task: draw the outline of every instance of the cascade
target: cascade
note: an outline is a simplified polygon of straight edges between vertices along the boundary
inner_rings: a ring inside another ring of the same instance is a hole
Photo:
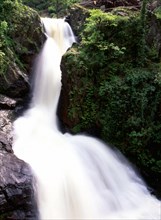
[[[72,135],[68,133],[63,134],[59,131],[56,112],[61,88],[61,75],[60,64],[62,56],[66,51],[76,41],[69,24],[62,19],[58,19],[42,18],[46,33],[47,38],[43,48],[39,56],[35,73],[35,78],[33,96],[29,109],[20,117],[14,123],[14,138],[13,149],[16,156],[30,164],[36,179],[36,194],[39,211],[40,220],[55,219],[110,219],[119,219],[150,220],[155,219],[159,220],[161,218],[160,213],[161,212],[160,201],[150,194],[145,183],[132,167],[130,163],[125,159],[123,155],[116,150],[112,149],[99,140],[85,135]]]

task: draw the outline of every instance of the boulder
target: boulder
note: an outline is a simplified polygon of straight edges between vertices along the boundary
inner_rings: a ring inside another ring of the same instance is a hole
[[[20,220],[27,219],[37,219],[38,215],[35,197],[34,196],[34,188],[33,184],[34,182],[32,173],[30,168],[26,163],[21,160],[18,159],[14,154],[6,152],[0,150],[0,214],[1,212],[0,217],[1,220],[13,219],[22,219]],[[7,144],[5,140],[6,139],[1,139],[0,143]]]

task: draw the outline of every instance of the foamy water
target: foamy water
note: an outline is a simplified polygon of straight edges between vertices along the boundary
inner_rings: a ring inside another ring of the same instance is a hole
[[[63,19],[55,19],[43,18],[42,21],[44,23],[47,36],[47,39],[41,52],[39,57],[35,74],[35,83],[32,101],[29,108],[24,115],[16,120],[14,124],[14,142],[13,146],[14,152],[18,157],[30,164],[37,181],[37,201],[40,214],[40,219],[45,220],[50,219],[116,219],[157,220],[161,219],[160,212],[161,212],[160,201],[149,193],[145,184],[139,176],[135,172],[129,163],[119,152],[112,149],[97,139],[83,135],[78,135],[62,134],[58,128],[56,112],[61,88],[61,75],[60,64],[62,56],[75,40],[74,36],[70,27]]]

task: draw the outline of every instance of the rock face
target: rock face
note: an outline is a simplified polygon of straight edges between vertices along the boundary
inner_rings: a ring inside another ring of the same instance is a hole
[[[4,59],[4,63],[7,64],[3,69],[3,71],[0,75],[0,93],[9,97],[15,98],[19,98],[24,99],[25,95],[29,93],[29,76],[32,71],[33,61],[40,50],[43,43],[45,39],[43,32],[43,27],[41,22],[40,17],[36,11],[19,3],[12,3],[8,1],[4,1],[4,2],[0,8],[0,13],[2,9],[2,14],[0,17],[0,21],[5,18],[6,23],[8,28],[7,34],[4,39],[8,38],[8,41],[3,40],[3,51],[2,51],[5,55]],[[3,19],[3,13],[5,14]]]
[[[79,37],[77,38],[80,38],[80,35],[84,27],[85,21],[88,16],[89,18],[89,10],[84,7],[80,6],[82,5],[76,5],[72,7],[69,11],[69,22],[73,30],[75,35]]]
[[[161,59],[161,32],[157,30],[160,30],[161,28],[161,19],[157,19],[156,15],[155,14],[155,13],[152,14],[150,14],[149,25],[149,31],[147,37],[147,41],[149,45],[150,48],[153,48],[153,51],[157,51],[155,53],[155,57],[159,62]]]
[[[31,170],[29,166],[23,161],[19,159],[13,154],[12,145],[12,123],[14,119],[14,109],[17,103],[13,99],[0,95],[0,108],[1,106],[0,115],[0,220],[15,219],[34,219],[34,220],[38,218],[38,214],[36,203],[36,198],[34,190],[34,178]]]
[[[140,0],[127,0],[129,1],[123,0],[116,1],[114,0],[98,0],[92,1],[92,0],[90,1],[82,1],[81,4],[82,5],[85,7],[90,8],[100,8],[100,9],[104,8],[106,10],[111,10],[111,8],[122,6],[125,7],[125,6],[129,7],[131,6],[136,7],[140,7]]]
[[[37,210],[36,203],[34,195],[34,189],[32,184],[34,181],[33,182],[33,177],[30,169],[28,165],[22,161],[17,158],[14,154],[5,152],[4,151],[0,151],[0,214],[1,212],[0,218],[5,220],[8,219],[37,219]],[[6,145],[6,140],[5,143],[2,143]]]
[[[33,60],[40,50],[44,41],[44,37],[43,30],[40,18],[37,12],[23,5],[17,1],[3,1],[0,5],[0,24],[4,19],[8,26],[7,36],[8,41],[3,41],[4,45],[3,46],[4,51],[2,51],[5,55],[4,60],[7,64],[4,69],[4,72],[0,71],[0,220],[15,219],[32,219],[36,220],[38,218],[35,193],[34,188],[34,179],[30,166],[15,156],[12,149],[12,145],[13,131],[12,124],[18,115],[22,113],[26,99],[29,95],[29,76],[32,71],[31,67],[33,66]]]

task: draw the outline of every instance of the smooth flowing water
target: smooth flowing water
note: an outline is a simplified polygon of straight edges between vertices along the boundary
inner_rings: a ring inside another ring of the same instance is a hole
[[[156,219],[161,219],[161,212],[160,201],[158,200],[149,193],[145,184],[139,176],[135,172],[127,160],[116,150],[112,149],[97,139],[83,135],[71,135],[67,133],[63,134],[59,131],[56,112],[61,88],[61,75],[60,64],[62,56],[73,43],[75,39],[69,24],[62,19],[56,19],[42,18],[45,27],[47,38],[39,57],[35,74],[35,82],[32,101],[29,108],[22,117],[18,118],[14,124],[14,142],[13,146],[14,152],[18,157],[29,163],[36,178],[36,185],[37,201],[40,214],[40,219],[45,220],[50,219],[123,219],[149,220]]]

